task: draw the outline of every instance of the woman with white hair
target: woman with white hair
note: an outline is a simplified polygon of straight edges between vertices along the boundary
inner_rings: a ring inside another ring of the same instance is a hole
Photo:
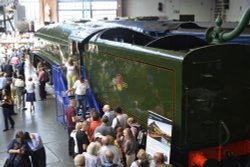
[[[115,114],[113,110],[111,110],[109,105],[107,104],[103,106],[102,111],[104,112],[103,117],[107,116],[105,117],[107,117],[109,121],[108,121],[107,125],[110,126],[112,125],[112,122],[115,117]]]
[[[87,150],[88,151],[83,153],[83,154],[85,158],[85,167],[97,167],[101,165],[101,162],[98,156],[97,155],[98,152],[100,148],[101,147],[94,142],[92,142],[88,145]]]
[[[76,135],[78,130],[79,131],[82,127],[82,122],[77,122],[75,126],[75,128],[70,134],[70,138],[71,136],[74,140],[74,151],[75,155],[77,155],[79,151],[77,143]]]
[[[76,155],[74,159],[74,163],[75,167],[85,167],[85,158],[83,154],[80,154]]]
[[[150,163],[148,159],[147,155],[144,149],[140,149],[137,154],[137,160],[132,163],[131,166],[132,167],[149,167]]]

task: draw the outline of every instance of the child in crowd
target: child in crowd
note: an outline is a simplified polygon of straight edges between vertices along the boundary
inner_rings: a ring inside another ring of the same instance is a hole
[[[26,97],[27,95],[26,100],[28,102],[30,102],[30,112],[34,111],[35,109],[34,102],[36,101],[35,94],[35,83],[33,81],[32,77],[30,77],[29,76],[28,81],[26,84],[26,89],[27,93]]]

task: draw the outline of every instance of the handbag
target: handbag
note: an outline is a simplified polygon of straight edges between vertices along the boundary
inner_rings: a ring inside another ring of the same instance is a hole
[[[9,159],[7,158],[3,166],[4,167],[14,167],[13,162]]]

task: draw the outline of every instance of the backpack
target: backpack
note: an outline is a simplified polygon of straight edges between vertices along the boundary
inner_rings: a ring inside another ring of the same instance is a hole
[[[137,138],[138,149],[142,149],[140,148],[145,149],[146,147],[146,143],[147,131],[145,129],[141,129],[138,133]]]
[[[136,123],[135,123],[131,125],[131,129],[132,127],[135,131],[135,138],[137,139],[139,131],[143,130],[142,129],[142,126],[140,124]]]
[[[121,127],[121,125],[119,119],[117,117],[113,118],[117,120],[117,124],[115,128],[115,132],[117,128]]]

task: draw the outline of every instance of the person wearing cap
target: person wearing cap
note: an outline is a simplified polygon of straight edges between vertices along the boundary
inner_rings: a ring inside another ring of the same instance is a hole
[[[101,148],[102,144],[101,140],[102,140],[103,135],[100,133],[96,133],[94,136],[94,142],[97,146],[98,145],[99,148]]]
[[[98,132],[94,134],[94,138],[95,140],[98,139],[102,139],[102,137],[105,137],[100,133]]]

